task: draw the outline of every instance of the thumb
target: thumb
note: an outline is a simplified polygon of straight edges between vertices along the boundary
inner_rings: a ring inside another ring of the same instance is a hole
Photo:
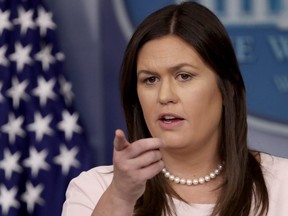
[[[116,151],[120,151],[126,148],[129,144],[129,143],[126,139],[125,135],[123,131],[119,129],[118,128],[115,132],[114,143],[114,147]]]

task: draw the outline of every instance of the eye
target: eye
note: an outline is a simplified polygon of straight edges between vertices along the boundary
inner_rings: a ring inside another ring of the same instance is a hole
[[[188,73],[179,73],[176,77],[177,80],[182,81],[188,81],[192,79],[193,75]]]
[[[144,79],[144,83],[148,85],[152,85],[156,83],[158,80],[159,79],[155,76],[152,76],[148,77]]]

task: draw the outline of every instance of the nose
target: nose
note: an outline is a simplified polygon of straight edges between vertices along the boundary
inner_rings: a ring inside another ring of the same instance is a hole
[[[161,84],[159,88],[158,96],[159,100],[159,103],[165,105],[163,104],[175,103],[177,102],[178,98],[176,91],[176,87],[174,83],[173,85],[173,81],[169,80],[162,80]]]

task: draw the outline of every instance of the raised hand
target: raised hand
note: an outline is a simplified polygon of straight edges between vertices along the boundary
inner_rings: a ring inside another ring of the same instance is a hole
[[[122,130],[116,130],[115,134],[114,143],[114,155],[113,159],[114,169],[114,176],[111,185],[111,190],[121,199],[126,202],[134,205],[137,199],[144,193],[146,181],[153,177],[157,174],[162,170],[164,166],[159,148],[163,148],[164,144],[160,139],[156,138],[151,138],[143,139],[130,143],[126,139],[124,134]]]

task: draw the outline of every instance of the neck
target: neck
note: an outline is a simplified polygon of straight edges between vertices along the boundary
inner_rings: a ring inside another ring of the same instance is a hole
[[[162,151],[162,157],[165,164],[165,167],[174,174],[177,175],[181,176],[185,178],[196,178],[205,175],[215,169],[221,162],[219,156],[216,152],[207,153],[207,151],[202,153],[201,152],[187,153],[184,154],[179,152],[178,154],[173,149],[170,151],[166,149],[164,150],[166,151]]]

